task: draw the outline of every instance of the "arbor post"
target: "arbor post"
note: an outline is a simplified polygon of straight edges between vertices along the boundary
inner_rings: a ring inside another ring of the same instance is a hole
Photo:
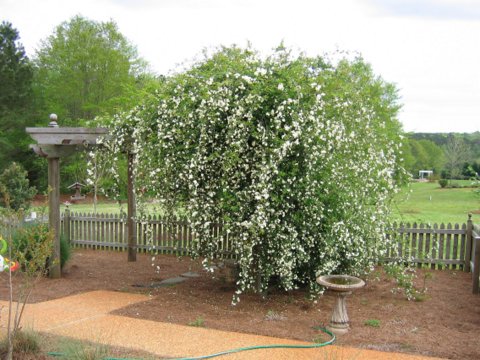
[[[48,157],[48,175],[49,197],[49,227],[54,233],[54,237],[53,250],[49,265],[49,276],[52,278],[61,278],[60,253],[60,180],[59,157]]]
[[[60,226],[61,222],[60,215],[60,159],[69,156],[77,151],[82,151],[91,145],[97,145],[97,138],[107,135],[107,129],[101,128],[62,128],[58,126],[57,119],[57,115],[51,113],[48,127],[37,127],[26,128],[26,132],[38,143],[30,145],[36,154],[48,159],[49,213],[49,228],[54,234],[52,255],[49,261],[49,276],[52,278],[61,278],[60,250]]]
[[[128,151],[128,167],[127,174],[128,178],[127,193],[128,198],[127,201],[128,205],[127,218],[128,240],[128,262],[136,262],[137,242],[137,236],[135,219],[136,215],[136,206],[134,188],[134,159],[135,155]]]

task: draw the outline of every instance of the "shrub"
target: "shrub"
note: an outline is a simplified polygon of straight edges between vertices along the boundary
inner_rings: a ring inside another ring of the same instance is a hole
[[[12,340],[13,344],[13,348],[14,360],[17,356],[19,357],[26,354],[31,355],[35,355],[39,353],[41,349],[40,342],[40,338],[37,332],[27,330],[18,330],[15,334]],[[4,358],[8,351],[8,341],[6,337],[0,341],[0,358]]]
[[[26,273],[27,277],[33,279],[39,276],[48,274],[48,262],[53,250],[53,233],[49,229],[48,224],[39,222],[23,223],[13,232],[12,239],[12,257],[18,261],[23,272]]]
[[[37,222],[23,224],[20,228],[15,231],[13,235],[13,252],[17,254],[22,254],[23,261],[22,268],[25,269],[25,263],[31,263],[33,256],[37,253],[39,248],[44,247],[51,247],[52,243],[51,235],[48,228],[48,224]],[[67,263],[71,256],[71,249],[63,234],[60,237],[60,259],[61,269]],[[46,262],[42,264],[41,268],[46,271],[48,267],[48,257]]]
[[[136,154],[135,167],[137,194],[153,194],[171,216],[179,208],[184,209],[197,236],[192,253],[204,258],[204,268],[213,271],[214,260],[222,256],[218,235],[211,231],[211,224],[221,221],[233,244],[239,269],[236,296],[248,290],[266,291],[272,278],[277,278],[282,289],[289,290],[302,286],[309,286],[313,294],[321,290],[316,281],[318,274],[345,273],[360,276],[373,267],[390,244],[383,230],[388,226],[389,203],[404,172],[399,165],[400,127],[394,116],[398,109],[395,88],[374,74],[369,65],[359,58],[332,63],[326,58],[294,57],[282,46],[265,60],[252,49],[224,48],[185,72],[168,78],[158,96],[124,116],[116,117],[111,125],[112,137],[105,148],[112,152],[112,160],[120,158],[120,152],[129,147]]]
[[[45,266],[48,256],[51,254],[53,242],[53,232],[48,230],[47,224],[19,224],[19,219],[23,218],[23,212],[16,212],[6,209],[0,218],[0,226],[8,246],[8,253],[9,257],[19,263],[21,267],[22,275],[16,283],[15,290],[13,286],[12,273],[8,272],[7,282],[10,298],[8,305],[8,312],[7,317],[12,320],[7,322],[7,350],[6,359],[12,359],[16,341],[21,347],[31,349],[30,345],[29,337],[24,337],[21,333],[21,325],[25,307],[35,285],[40,278],[46,272]],[[17,303],[14,306],[13,299],[14,297]]]
[[[36,193],[36,189],[29,186],[29,181],[27,177],[27,173],[22,166],[14,162],[7,168],[6,168],[0,176],[0,205],[12,209],[16,211],[22,208],[25,210],[29,208],[31,200]]]
[[[71,257],[71,249],[70,245],[63,234],[60,237],[60,263],[62,270]]]
[[[446,188],[448,184],[448,180],[446,179],[441,179],[439,180],[438,181],[438,182],[441,187],[442,188]]]

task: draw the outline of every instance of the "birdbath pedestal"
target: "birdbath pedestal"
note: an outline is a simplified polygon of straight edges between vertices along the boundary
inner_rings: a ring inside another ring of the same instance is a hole
[[[349,328],[349,319],[346,306],[346,297],[351,294],[351,292],[364,286],[365,282],[359,278],[348,275],[325,275],[317,277],[317,283],[327,288],[330,292],[336,296],[332,315],[330,323],[326,328],[336,334],[344,334],[348,332]]]

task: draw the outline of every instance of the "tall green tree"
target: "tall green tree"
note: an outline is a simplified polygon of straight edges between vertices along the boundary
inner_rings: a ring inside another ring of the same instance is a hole
[[[51,35],[42,42],[35,59],[36,69],[35,90],[38,97],[43,96],[43,108],[42,125],[49,114],[53,112],[59,115],[59,126],[80,126],[100,115],[111,115],[131,108],[147,94],[154,91],[162,81],[148,72],[146,62],[140,58],[135,47],[121,34],[115,22],[96,22],[80,16],[76,16],[58,25]],[[64,188],[74,181],[85,181],[86,173],[86,161],[81,155],[66,159],[63,163],[61,177]]]
[[[427,161],[425,169],[431,169],[438,173],[440,172],[444,165],[445,161],[445,157],[443,149],[430,140],[423,139],[419,141],[425,152],[427,156]]]
[[[445,160],[443,149],[432,141],[431,140],[423,139],[418,140],[414,138],[408,138],[404,150],[405,168],[414,176],[418,175],[419,170],[433,170],[434,172],[439,174],[443,168]]]
[[[450,178],[457,178],[461,175],[462,171],[463,164],[469,159],[469,150],[467,147],[463,138],[452,135],[448,139],[447,143],[444,148],[445,154],[445,168]]]
[[[35,187],[30,187],[29,181],[27,177],[27,173],[22,166],[14,162],[12,162],[10,166],[3,171],[0,175],[0,206],[10,208],[16,211],[22,208],[26,210],[29,208],[31,200],[36,193]]]
[[[33,71],[31,63],[27,56],[23,47],[19,41],[19,33],[9,22],[2,22],[0,26],[0,170],[6,168],[11,160],[21,161],[26,155],[28,149],[18,145],[25,143],[27,138],[24,129],[31,117],[32,107],[32,87]]]
[[[54,112],[58,114],[63,124],[77,125],[80,119],[91,119],[100,114],[112,114],[129,108],[136,102],[139,88],[144,84],[146,64],[138,55],[136,49],[120,32],[115,22],[96,22],[80,16],[76,16],[56,27],[52,35],[42,42],[41,46],[36,55],[36,64],[38,68],[38,92],[44,94],[47,112]]]

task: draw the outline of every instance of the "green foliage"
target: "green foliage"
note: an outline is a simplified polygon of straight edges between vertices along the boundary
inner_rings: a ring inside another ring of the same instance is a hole
[[[23,358],[23,356],[27,356],[38,355],[41,350],[41,340],[39,334],[33,331],[29,330],[21,330],[16,332],[13,338],[13,350],[14,358]],[[8,352],[8,340],[5,336],[0,342],[0,358],[4,359]]]
[[[108,347],[105,345],[97,343],[84,343],[71,339],[63,339],[60,345],[60,353],[63,358],[71,360],[102,360],[108,358]]]
[[[34,272],[38,270],[43,271],[47,271],[48,264],[46,260],[51,255],[50,251],[52,244],[52,239],[48,228],[48,224],[35,222],[30,223],[26,223],[15,231],[13,235],[13,251],[16,257],[17,258],[21,259],[22,269],[26,270],[28,266],[32,268],[26,271]],[[71,248],[64,235],[60,235],[60,264],[62,269],[71,257]],[[37,261],[33,258],[38,257],[39,252],[41,254],[46,254],[45,261],[41,263],[41,258],[45,256],[40,256],[40,261]]]
[[[78,126],[79,119],[92,119],[97,115],[104,113],[112,114],[120,110],[130,108],[136,99],[137,88],[136,77],[143,73],[145,66],[144,61],[139,58],[136,50],[119,31],[117,25],[112,21],[99,23],[80,16],[76,16],[71,19],[57,26],[53,34],[42,43],[35,60],[38,70],[36,85],[43,92],[47,108],[54,109],[62,120]]]
[[[31,65],[23,47],[19,42],[19,34],[17,30],[13,28],[12,24],[7,22],[0,23],[0,77],[2,85],[2,90],[0,93],[0,117],[3,121],[6,115],[9,115],[25,106],[29,105],[31,94],[31,86],[33,73]],[[2,123],[2,130],[6,130],[3,125]],[[12,118],[11,122],[15,122]]]
[[[59,117],[60,126],[95,126],[95,116],[112,115],[118,112],[130,109],[159,87],[163,80],[148,73],[145,61],[139,57],[136,49],[120,32],[114,21],[98,22],[80,16],[76,16],[56,27],[52,35],[43,41],[34,60],[36,67],[36,74],[34,84],[35,96],[41,104],[43,119],[41,124],[45,127],[48,113],[55,112]],[[76,181],[85,182],[87,176],[85,156],[78,154],[63,160],[61,171],[61,183],[67,186]],[[125,179],[126,175],[122,173],[121,178]]]
[[[396,288],[393,289],[393,292],[404,292],[407,299],[411,300],[415,299],[419,292],[415,287],[414,280],[416,276],[415,269],[408,267],[399,266],[401,261],[404,259],[400,259],[398,263],[393,262],[385,263],[383,268],[385,272],[390,278],[395,279],[396,283]]]
[[[26,168],[33,169],[31,161],[34,157],[28,146],[29,137],[25,132],[25,127],[29,125],[34,115],[34,106],[32,86],[33,72],[33,68],[30,61],[26,55],[23,47],[19,41],[19,33],[9,22],[2,22],[0,25],[0,82],[1,86],[0,97],[0,172],[4,170],[10,162],[14,161],[21,162]]]
[[[438,182],[441,187],[442,188],[443,188],[447,187],[448,183],[448,180],[446,179],[440,179]]]
[[[38,273],[45,273],[47,270],[46,266],[48,257],[51,255],[53,239],[46,223],[34,222],[32,223],[26,223],[19,227],[13,234],[12,248],[13,258],[19,262],[23,271],[32,276]]]
[[[468,150],[467,161],[480,161],[480,131],[471,133],[413,133],[409,134],[409,138],[418,140],[425,139],[429,140],[433,142],[438,146],[445,147],[450,137],[453,136],[462,140],[465,144]]]
[[[457,137],[453,136],[449,136],[448,140],[444,148],[445,158],[446,159],[445,166],[449,178],[456,179],[461,176],[463,164],[467,161],[468,157],[468,149],[465,143],[461,137]]]
[[[282,46],[264,60],[252,49],[223,48],[186,71],[167,78],[156,98],[150,99],[132,112],[116,118],[111,125],[112,136],[105,148],[112,153],[110,163],[127,149],[135,153],[137,195],[150,194],[160,200],[160,206],[171,214],[179,208],[185,209],[196,234],[197,243],[192,252],[205,258],[204,266],[211,270],[210,261],[222,256],[218,236],[210,231],[210,224],[222,220],[234,247],[240,270],[237,295],[249,289],[265,292],[272,278],[277,278],[281,287],[288,290],[305,284],[314,292],[320,290],[315,280],[318,274],[340,273],[359,274],[369,270],[389,244],[382,231],[387,226],[390,198],[403,174],[399,162],[400,125],[394,117],[399,107],[395,88],[374,74],[369,65],[359,58],[332,63],[323,58],[294,57]]]
[[[60,239],[60,264],[62,269],[63,269],[67,262],[70,260],[71,256],[71,247],[70,245],[63,234],[61,234]]]
[[[24,309],[36,283],[45,272],[45,264],[52,251],[54,233],[49,231],[46,224],[33,224],[24,226],[19,222],[23,217],[23,212],[17,212],[7,209],[2,212],[0,219],[0,234],[4,237],[8,244],[8,257],[20,264],[20,270],[16,271],[15,275],[22,273],[20,280],[16,281],[15,291],[13,285],[13,276],[11,270],[7,274],[7,287],[9,291],[10,298],[7,317],[13,320],[8,322],[7,329],[7,353],[6,358],[11,360],[14,353],[15,340],[21,330],[22,317],[24,313]],[[13,303],[13,298],[16,298],[16,304]]]
[[[0,205],[15,210],[23,209],[25,210],[29,208],[31,200],[36,193],[36,189],[29,186],[29,181],[27,177],[27,173],[22,166],[14,162],[0,174]]]
[[[414,177],[418,177],[418,172],[421,170],[432,170],[436,173],[440,173],[443,167],[444,161],[444,153],[441,147],[429,140],[425,139],[418,140],[411,138],[407,138],[403,147],[404,155],[405,167]]]
[[[204,319],[202,317],[198,317],[193,321],[188,323],[189,326],[198,327],[203,327],[205,326]]]
[[[469,179],[474,178],[480,173],[480,132],[472,133],[409,133],[406,140],[403,148],[405,167],[412,175],[416,177],[420,169],[433,169],[436,175],[442,174],[443,178]]]
[[[369,319],[365,321],[364,324],[366,326],[378,328],[380,327],[380,320],[376,319]]]

